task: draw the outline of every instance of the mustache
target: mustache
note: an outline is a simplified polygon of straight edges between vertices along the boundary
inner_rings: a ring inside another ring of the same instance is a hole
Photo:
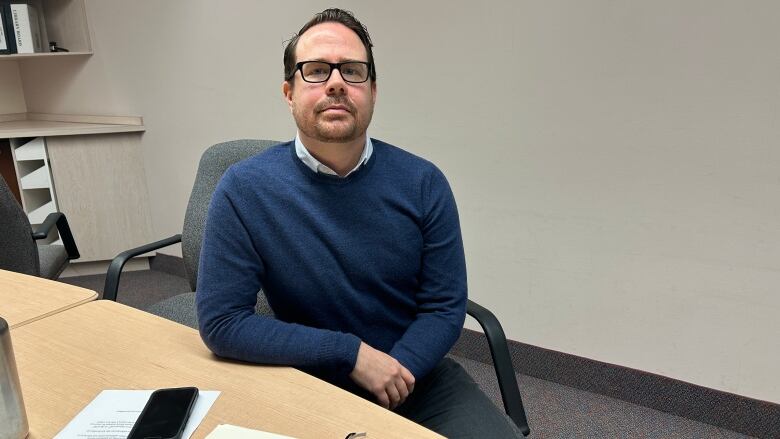
[[[329,107],[337,105],[343,106],[347,108],[350,113],[355,113],[355,107],[347,98],[343,97],[328,98],[315,106],[315,112],[320,112],[324,111]]]

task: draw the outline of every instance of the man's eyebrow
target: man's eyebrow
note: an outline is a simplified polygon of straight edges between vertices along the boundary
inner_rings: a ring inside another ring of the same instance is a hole
[[[367,63],[368,61],[359,60],[359,59],[346,58],[342,58],[337,62],[339,63],[352,62],[362,62]],[[307,61],[315,61],[319,62],[330,63],[330,61],[328,61],[323,58],[313,58]]]

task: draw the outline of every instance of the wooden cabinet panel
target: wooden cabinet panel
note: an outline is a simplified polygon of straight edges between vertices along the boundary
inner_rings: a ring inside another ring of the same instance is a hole
[[[82,256],[79,262],[106,260],[113,258],[120,252],[152,241],[152,230],[147,189],[139,133],[103,134],[47,137],[47,147],[59,210],[66,215]]]

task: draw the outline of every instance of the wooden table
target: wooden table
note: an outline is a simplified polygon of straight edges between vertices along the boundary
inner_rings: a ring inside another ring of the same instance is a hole
[[[30,425],[30,439],[52,438],[103,389],[149,389],[185,386],[195,386],[203,390],[218,390],[222,393],[192,437],[203,438],[219,424],[226,423],[301,438],[344,438],[349,432],[368,432],[368,438],[439,438],[442,437],[389,411],[318,379],[292,368],[256,365],[218,359],[205,347],[196,330],[111,301],[94,301],[14,329],[11,333],[22,390]]]
[[[58,282],[8,271],[0,270],[0,317],[4,318],[12,329],[91,301],[97,298],[97,293],[91,290]]]

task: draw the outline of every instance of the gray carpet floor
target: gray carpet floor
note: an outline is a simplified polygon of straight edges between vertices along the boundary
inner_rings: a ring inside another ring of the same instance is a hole
[[[532,432],[528,438],[659,438],[735,439],[752,437],[735,432],[601,395],[520,374],[516,374]],[[125,272],[121,279],[118,296],[119,302],[141,309],[176,294],[191,291],[187,281],[181,277],[154,270]],[[475,379],[486,394],[503,410],[500,395],[492,366],[466,358],[453,356]],[[59,281],[102,292],[105,275],[95,275],[63,278]]]

